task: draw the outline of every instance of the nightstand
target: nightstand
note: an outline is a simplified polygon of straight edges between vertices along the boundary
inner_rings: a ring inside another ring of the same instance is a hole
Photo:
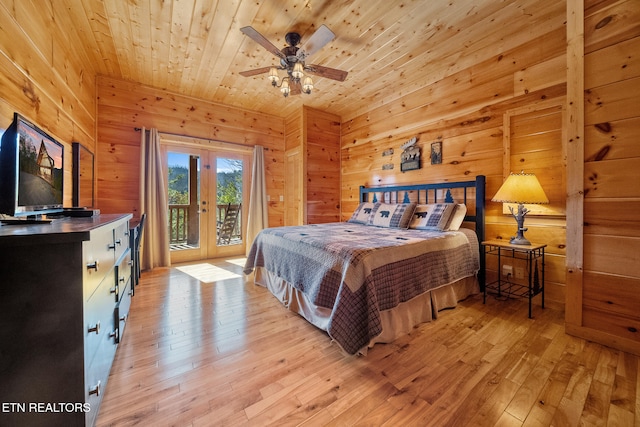
[[[488,283],[485,270],[485,286],[483,294],[483,302],[486,303],[487,290],[495,293],[499,296],[528,298],[528,317],[532,318],[532,299],[539,294],[541,295],[541,307],[544,308],[545,277],[545,250],[546,244],[514,245],[502,240],[489,240],[481,243],[484,251],[487,255],[497,256],[498,265],[497,280]],[[513,260],[511,265],[512,271],[507,276],[503,276],[503,263],[507,265],[508,260]],[[519,269],[523,273],[521,278],[514,272]],[[526,267],[520,267],[516,265],[523,265]]]

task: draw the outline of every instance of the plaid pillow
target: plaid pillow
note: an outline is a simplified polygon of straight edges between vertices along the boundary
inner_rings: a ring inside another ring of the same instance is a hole
[[[464,220],[467,212],[467,208],[465,204],[457,204],[454,208],[453,212],[450,217],[448,224],[445,231],[458,231]]]
[[[369,217],[370,219],[375,204],[372,202],[362,202],[356,209],[352,215],[352,216],[347,222],[364,224],[366,225],[369,221]]]
[[[417,205],[413,214],[413,218],[410,223],[409,228],[418,229],[441,231],[445,230],[455,206],[453,203],[438,203],[434,204]]]
[[[374,207],[371,217],[369,219],[368,225],[389,228],[398,228],[407,229],[416,205],[415,203],[401,203],[397,204],[377,203]]]

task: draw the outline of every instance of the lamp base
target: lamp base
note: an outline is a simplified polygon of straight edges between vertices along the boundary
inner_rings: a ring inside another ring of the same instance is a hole
[[[515,236],[510,239],[510,244],[517,245],[531,245],[531,242],[522,236]]]
[[[510,244],[517,245],[531,245],[530,241],[524,237],[524,232],[528,230],[524,226],[524,220],[526,215],[529,211],[526,209],[522,203],[518,203],[518,209],[517,214],[514,214],[512,206],[510,210],[516,220],[517,224],[517,231],[516,236],[510,238]]]

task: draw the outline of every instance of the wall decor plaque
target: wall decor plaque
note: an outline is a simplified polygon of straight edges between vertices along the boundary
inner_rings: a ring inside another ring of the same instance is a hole
[[[442,141],[439,141],[431,143],[431,164],[442,164]]]
[[[406,171],[420,169],[420,147],[416,146],[417,139],[418,138],[414,137],[401,146],[403,150],[401,157],[401,171],[404,172]]]

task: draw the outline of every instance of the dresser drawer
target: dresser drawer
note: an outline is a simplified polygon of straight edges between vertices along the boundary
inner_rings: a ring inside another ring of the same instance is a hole
[[[91,230],[91,240],[83,243],[83,291],[85,300],[89,299],[96,289],[104,279],[106,274],[111,273],[115,263],[114,236],[113,228],[107,227]]]
[[[117,329],[110,329],[110,332],[103,334],[101,341],[99,342],[94,356],[88,364],[85,373],[85,402],[90,404],[91,409],[86,415],[87,425],[94,425],[103,393],[104,393],[113,360],[117,347],[115,337],[109,336],[113,331],[117,336]],[[113,320],[113,312],[111,312],[109,317]]]
[[[118,260],[129,247],[129,221],[125,221],[115,227],[114,232],[115,259]]]
[[[113,313],[115,306],[115,281],[113,268],[110,273],[102,282],[97,289],[85,304],[84,311],[84,337],[85,361],[91,361],[98,350],[99,346],[106,340],[110,340],[114,345],[117,341],[117,325],[114,321]]]
[[[121,300],[117,305],[115,309],[115,313],[114,324],[116,324],[118,329],[117,338],[118,343],[122,340],[124,329],[128,320],[128,316],[131,304],[131,298],[133,294],[132,287],[132,282],[133,281],[129,280],[126,286],[121,293]]]
[[[117,289],[116,298],[114,302],[118,302],[122,297],[125,287],[130,280],[131,276],[131,251],[127,248],[117,264],[115,268],[115,285]]]

